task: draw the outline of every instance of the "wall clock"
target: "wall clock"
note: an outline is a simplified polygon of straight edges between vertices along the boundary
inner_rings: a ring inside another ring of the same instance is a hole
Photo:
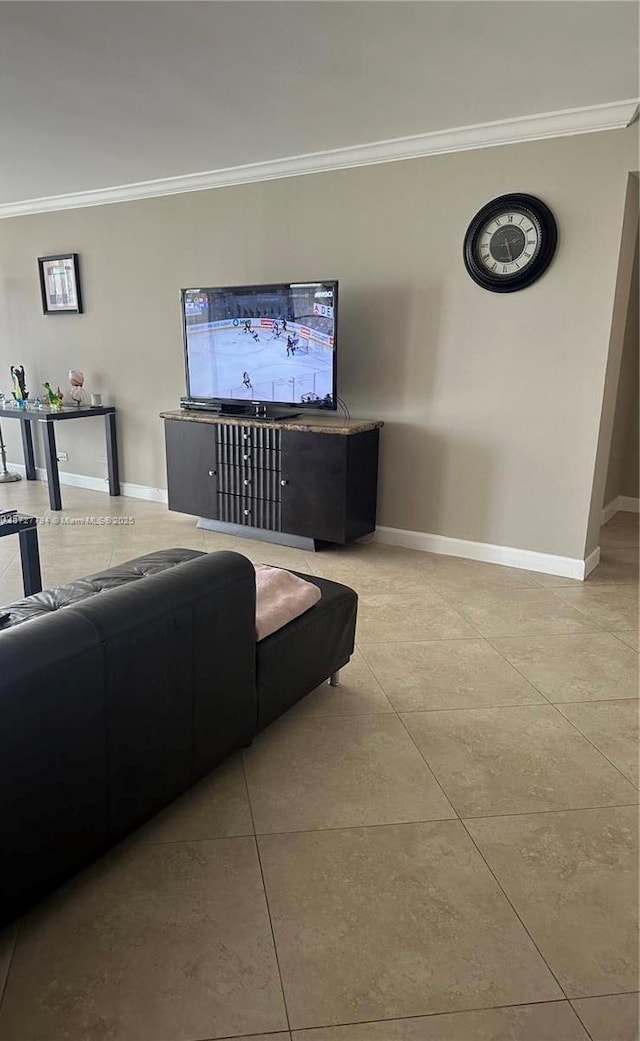
[[[530,285],[542,275],[552,260],[557,244],[557,226],[552,212],[539,198],[523,193],[511,193],[495,198],[480,209],[469,225],[464,239],[464,260],[467,271],[477,284],[490,291],[504,293],[520,290]]]

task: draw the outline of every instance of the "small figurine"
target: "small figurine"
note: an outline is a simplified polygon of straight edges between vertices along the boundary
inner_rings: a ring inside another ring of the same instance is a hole
[[[69,377],[71,388],[70,395],[79,407],[84,399],[84,393],[83,389],[84,381],[84,373],[78,369],[73,369],[69,371]]]
[[[12,365],[10,369],[13,383],[13,397],[18,402],[27,400],[28,394],[25,383],[25,371],[23,365],[19,366]]]
[[[49,382],[44,382],[43,387],[45,390],[47,398],[51,408],[56,411],[60,410],[64,399],[64,395],[59,387],[54,392]]]

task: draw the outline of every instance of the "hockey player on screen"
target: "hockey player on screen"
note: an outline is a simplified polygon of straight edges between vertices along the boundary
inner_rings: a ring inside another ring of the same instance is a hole
[[[258,333],[254,331],[251,334],[256,342],[259,342],[259,337]]]
[[[242,322],[243,328],[244,333],[247,333],[251,331],[251,321],[252,320],[248,319]]]
[[[281,334],[281,328],[279,323],[276,319],[273,324],[272,328],[273,332],[272,338],[279,339]]]
[[[253,390],[251,380],[248,372],[244,370],[243,375],[243,385],[249,389]]]
[[[286,349],[287,357],[291,356],[293,349],[293,345],[292,338],[289,334],[287,337],[287,345]]]

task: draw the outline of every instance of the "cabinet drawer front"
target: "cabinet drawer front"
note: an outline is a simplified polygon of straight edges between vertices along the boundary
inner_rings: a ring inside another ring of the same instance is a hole
[[[218,493],[218,518],[222,521],[275,531],[281,531],[281,509],[280,502],[256,499],[247,496]]]
[[[220,493],[235,495],[251,498],[279,502],[281,498],[280,470],[253,468],[247,465],[241,467],[227,464],[220,464],[218,471],[218,489]]]
[[[239,425],[223,424],[217,428],[218,461],[222,464],[271,470],[278,470],[280,465],[280,431],[276,429]]]

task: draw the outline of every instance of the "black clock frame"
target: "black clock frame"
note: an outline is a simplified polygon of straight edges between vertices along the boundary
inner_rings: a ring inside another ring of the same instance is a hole
[[[537,197],[523,193],[510,193],[495,198],[480,209],[469,224],[465,237],[463,254],[465,266],[472,279],[483,288],[492,292],[503,293],[513,292],[529,286],[543,274],[553,259],[557,243],[557,227],[555,219],[549,207]],[[480,232],[487,222],[514,210],[524,213],[536,227],[539,239],[538,253],[524,270],[507,275],[497,275],[487,270],[479,260],[479,244]]]

